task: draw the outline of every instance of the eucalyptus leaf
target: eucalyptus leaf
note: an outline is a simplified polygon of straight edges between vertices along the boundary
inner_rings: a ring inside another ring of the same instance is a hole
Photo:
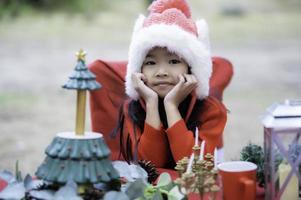
[[[121,192],[112,191],[107,193],[106,193],[103,199],[104,200],[130,200],[130,199],[125,193]]]
[[[26,190],[27,191],[31,189],[32,189],[31,187],[32,179],[32,178],[28,173],[25,177],[24,181],[24,185]]]
[[[165,172],[161,174],[158,179],[157,187],[167,186],[168,184],[172,183],[172,180],[169,174]]]
[[[4,170],[0,172],[0,179],[1,179],[8,183],[9,184],[17,181],[16,180],[16,179],[14,175],[10,172],[6,170]]]
[[[134,182],[137,179],[143,179],[146,181],[147,181],[148,175],[146,171],[141,167],[139,165],[131,164],[126,163],[128,162],[122,161],[114,161],[113,164],[114,168],[119,172],[120,177],[122,177],[126,179],[126,180],[130,182]]]
[[[163,200],[163,199],[162,195],[159,191],[158,189],[152,198],[152,200]]]
[[[176,185],[172,182],[170,183],[169,184],[164,186],[160,186],[159,189],[167,191],[169,191]]]
[[[153,197],[154,196],[157,191],[158,193],[158,189],[156,188],[152,185],[148,185],[144,190],[144,196],[148,199]]]
[[[146,184],[143,179],[138,179],[134,182],[129,184],[125,192],[128,196],[130,199],[134,199],[144,195],[144,191],[147,185]]]
[[[131,171],[129,167],[129,164],[127,162],[123,161],[116,161],[112,162],[113,166],[118,172],[120,176],[121,177],[125,178],[128,181],[133,182],[134,180],[131,175]]]
[[[38,188],[38,187],[44,183],[44,181],[42,180],[36,180],[32,179],[32,178],[29,174],[27,175],[26,176],[24,180],[24,184],[26,191],[27,191]]]
[[[177,186],[175,186],[169,191],[168,196],[168,200],[179,200],[184,199],[185,196],[179,191],[179,187]]]
[[[130,168],[131,176],[134,179],[142,179],[146,182],[147,181],[148,175],[146,171],[141,167],[140,166],[131,164],[129,167]]]
[[[49,190],[44,190],[38,191],[32,190],[34,191],[30,191],[30,196],[35,198],[38,199],[49,200],[53,200],[54,196],[54,193],[56,192]]]
[[[21,200],[25,195],[25,188],[23,182],[15,182],[10,184],[4,189],[4,190],[0,192],[0,199]]]
[[[77,195],[77,185],[74,181],[70,180],[71,181],[68,181],[66,185],[62,187],[56,192],[54,196],[54,200],[63,200],[67,199],[78,200],[82,200],[82,198]]]

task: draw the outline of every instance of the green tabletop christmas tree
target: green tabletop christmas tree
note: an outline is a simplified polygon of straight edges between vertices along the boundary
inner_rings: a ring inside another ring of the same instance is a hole
[[[43,163],[39,167],[36,173],[36,176],[41,179],[58,184],[64,184],[71,180],[77,183],[81,188],[79,192],[83,192],[88,187],[94,184],[98,183],[113,184],[115,188],[120,179],[118,173],[114,168],[109,158],[110,152],[101,134],[92,132],[84,132],[86,99],[86,90],[93,90],[98,89],[102,86],[95,81],[95,75],[85,66],[85,57],[86,53],[81,49],[77,54],[77,64],[74,71],[70,77],[70,80],[62,87],[68,89],[73,89],[77,90],[77,101],[76,124],[75,132],[59,132],[50,145],[46,148],[46,157]]]

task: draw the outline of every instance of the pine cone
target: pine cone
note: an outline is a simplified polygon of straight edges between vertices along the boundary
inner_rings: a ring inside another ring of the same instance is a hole
[[[148,175],[148,182],[152,183],[153,182],[158,178],[159,174],[155,166],[151,161],[143,160],[139,160],[138,163],[147,173]]]
[[[91,188],[87,188],[82,196],[83,199],[86,200],[98,200],[103,198],[104,194],[104,192],[95,188],[89,187]]]

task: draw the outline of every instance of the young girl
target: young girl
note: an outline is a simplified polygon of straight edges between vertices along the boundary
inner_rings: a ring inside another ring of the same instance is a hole
[[[178,160],[191,155],[195,140],[195,131],[199,132],[199,142],[205,141],[205,152],[213,153],[215,148],[220,145],[223,131],[226,121],[226,110],[222,103],[212,97],[208,97],[209,87],[209,80],[211,75],[212,67],[208,38],[208,30],[204,19],[194,22],[191,18],[190,10],[185,0],[156,0],[149,8],[150,13],[148,17],[140,16],[136,22],[129,50],[129,60],[126,75],[126,92],[129,97],[124,103],[116,133],[120,133],[120,147],[123,158],[128,161],[149,160],[157,167],[164,168],[173,168]]]

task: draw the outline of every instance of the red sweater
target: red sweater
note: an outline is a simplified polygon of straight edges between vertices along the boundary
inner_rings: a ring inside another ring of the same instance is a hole
[[[103,134],[106,143],[111,151],[111,155],[110,157],[113,161],[119,159],[120,147],[120,140],[119,135],[115,138],[110,137],[110,134],[116,125],[118,118],[119,107],[123,102],[126,97],[125,93],[124,80],[126,69],[126,62],[108,62],[97,60],[95,62],[91,63],[89,67],[92,72],[95,73],[97,81],[101,83],[102,87],[100,90],[90,91],[90,100],[91,112],[92,130]],[[218,147],[222,147],[222,134],[226,120],[226,112],[224,106],[216,100],[210,97],[205,102],[205,113],[199,116],[201,117],[203,122],[200,127],[200,138],[204,139],[208,138],[208,142],[213,144],[209,146],[213,146],[217,143]],[[233,73],[231,63],[223,58],[216,57],[212,59],[213,63],[213,73],[210,82],[210,94],[222,100],[222,93],[224,89],[230,81]],[[192,133],[173,136],[174,134],[167,134],[163,134],[173,139],[169,141],[174,141],[173,138],[180,138],[184,137],[185,144],[193,144]],[[181,125],[185,129],[182,133],[187,131],[186,124],[185,126],[179,122],[174,127]],[[166,143],[167,146],[175,147],[174,142],[168,142],[171,144]],[[187,152],[191,151],[191,147],[182,152],[187,156]],[[181,156],[176,153],[174,158],[178,160]],[[194,104],[195,100],[192,100],[190,109]],[[147,128],[146,125],[145,130],[152,127]]]
[[[186,128],[186,123],[191,113],[196,101],[196,98],[193,94],[187,114],[184,119],[178,121],[171,127],[165,130],[162,125],[160,129],[156,129],[146,123],[144,125],[144,130],[142,134],[140,130],[136,125],[134,130],[133,123],[128,114],[129,101],[125,102],[123,109],[125,117],[123,139],[126,141],[128,134],[132,142],[132,152],[135,153],[135,141],[138,141],[138,159],[149,160],[157,167],[162,168],[167,168],[185,156],[189,157],[191,155],[195,140],[193,133]],[[226,110],[222,103],[221,103],[213,97],[208,97],[203,101],[201,112],[198,117],[200,124],[198,127],[199,131],[199,142],[205,140],[206,143],[204,152],[213,153],[215,147],[222,147],[222,135],[227,119]]]

